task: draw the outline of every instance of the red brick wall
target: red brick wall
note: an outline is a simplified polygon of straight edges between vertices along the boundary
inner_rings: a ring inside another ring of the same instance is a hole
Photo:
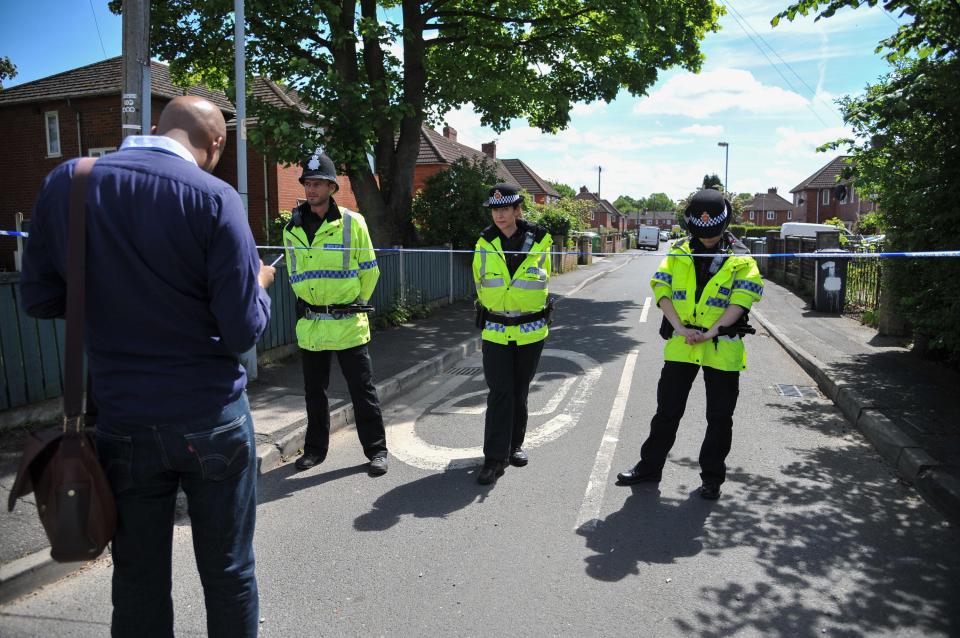
[[[804,220],[798,218],[796,211],[794,211],[793,216],[788,219],[788,211],[784,210],[778,210],[774,211],[774,220],[767,219],[767,210],[757,210],[755,211],[744,211],[743,216],[743,221],[760,226],[770,226],[781,225],[787,222],[796,222]],[[751,212],[755,215],[752,220],[750,217]]]
[[[413,185],[413,192],[416,193],[423,189],[427,180],[434,175],[448,168],[447,164],[429,164],[419,165],[415,166]]]

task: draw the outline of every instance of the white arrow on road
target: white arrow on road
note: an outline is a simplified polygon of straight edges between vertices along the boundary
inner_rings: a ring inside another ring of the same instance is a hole
[[[440,471],[450,468],[473,467],[483,457],[482,446],[454,447],[436,445],[423,440],[417,433],[416,425],[419,418],[431,408],[452,394],[471,377],[461,376],[444,381],[433,391],[391,416],[386,432],[391,454],[405,463],[422,469]],[[559,437],[579,422],[593,389],[601,375],[602,368],[597,361],[583,354],[566,350],[544,349],[541,356],[559,358],[571,361],[581,368],[582,373],[571,380],[565,377],[560,389],[569,391],[570,397],[563,410],[532,431],[528,431],[524,446],[528,448],[535,448]],[[444,402],[438,407],[442,410],[451,410],[455,404],[477,394],[471,393]],[[483,412],[465,406],[459,409],[459,414]],[[560,405],[558,401],[552,402],[556,409]],[[547,410],[541,409],[536,414],[544,414]]]

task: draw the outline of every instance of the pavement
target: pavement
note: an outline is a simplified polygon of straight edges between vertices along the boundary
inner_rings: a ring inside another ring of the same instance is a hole
[[[885,338],[851,318],[811,312],[805,301],[777,284],[767,281],[764,302],[750,315],[766,329],[815,381],[824,395],[833,400],[905,481],[910,483],[954,525],[960,525],[960,404],[952,400],[960,386],[960,375],[912,355],[902,342]],[[369,346],[383,406],[479,351],[480,339],[473,325],[473,303],[462,301],[435,309],[429,317],[403,326],[376,332]],[[258,378],[247,387],[255,425],[260,473],[269,472],[297,455],[302,447],[306,424],[300,359],[294,347],[279,352],[290,357],[261,359]],[[13,514],[0,517],[0,605],[80,568],[83,564],[58,564],[52,561],[32,503],[28,499],[20,501]],[[564,297],[628,263],[629,255],[594,260],[594,264],[553,278],[550,292]],[[331,430],[351,426],[354,417],[340,372],[330,375]],[[5,434],[0,459],[0,494],[10,489],[21,433]],[[798,391],[793,385],[784,392]]]

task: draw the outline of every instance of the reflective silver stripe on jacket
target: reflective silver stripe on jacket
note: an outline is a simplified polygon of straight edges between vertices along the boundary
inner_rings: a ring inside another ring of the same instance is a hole
[[[485,279],[487,254],[486,249],[482,248],[480,250],[480,268],[479,275],[481,287],[500,287],[504,285],[504,280],[501,278],[490,279],[490,280]]]
[[[284,244],[289,253],[290,263],[290,274],[294,274],[297,270],[296,261],[296,252],[293,246],[292,240],[288,237],[284,239]]]
[[[531,290],[545,290],[547,287],[547,282],[543,281],[514,280],[511,284],[512,287],[520,289]]]
[[[351,249],[351,214],[345,210],[342,215],[343,253],[343,270],[349,270]]]

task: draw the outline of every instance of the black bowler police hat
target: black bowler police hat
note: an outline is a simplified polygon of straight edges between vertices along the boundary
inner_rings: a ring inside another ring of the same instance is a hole
[[[684,220],[687,228],[691,235],[697,238],[708,238],[720,236],[729,223],[732,215],[732,208],[730,202],[724,198],[722,193],[714,189],[702,189],[693,195],[684,212]]]
[[[523,203],[523,197],[519,193],[517,187],[506,183],[498,183],[489,189],[487,199],[483,206],[490,208],[513,207]]]
[[[302,185],[305,179],[323,179],[337,184],[337,175],[333,160],[318,147],[311,155],[302,167],[302,173],[299,180]]]

